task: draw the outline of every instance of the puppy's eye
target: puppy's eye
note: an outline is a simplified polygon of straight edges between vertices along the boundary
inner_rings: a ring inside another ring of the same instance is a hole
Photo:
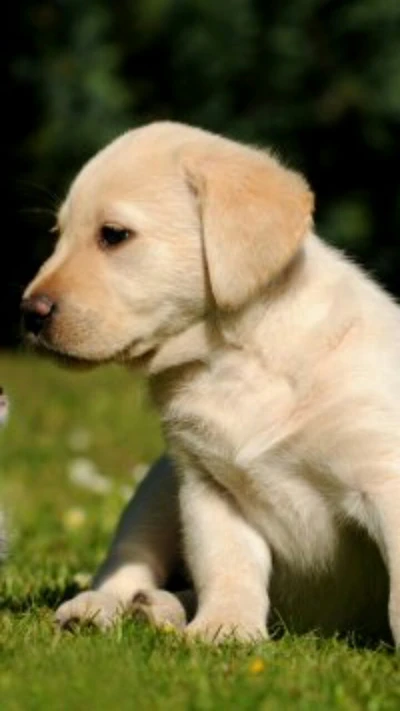
[[[102,246],[107,247],[112,247],[124,242],[134,235],[134,231],[116,225],[108,224],[102,226],[100,232],[100,242]]]

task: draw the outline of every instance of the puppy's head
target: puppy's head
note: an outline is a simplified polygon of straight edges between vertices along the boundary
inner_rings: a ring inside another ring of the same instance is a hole
[[[58,216],[59,237],[55,250],[25,292],[22,306],[28,338],[40,348],[77,362],[100,362],[138,358],[156,350],[166,338],[183,330],[213,308],[224,310],[238,309],[259,292],[286,267],[298,250],[311,222],[312,195],[301,177],[285,168],[269,155],[194,128],[172,123],[158,123],[127,133],[104,149],[85,166],[72,185]]]

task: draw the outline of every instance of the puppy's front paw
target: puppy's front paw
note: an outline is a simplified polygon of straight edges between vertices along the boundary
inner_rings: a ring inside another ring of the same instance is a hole
[[[116,597],[111,594],[100,591],[87,591],[79,594],[72,599],[62,604],[57,610],[54,618],[60,627],[65,628],[73,627],[75,625],[89,623],[103,630],[110,628],[121,616],[124,610],[121,602]]]
[[[187,622],[185,609],[179,598],[165,590],[158,589],[156,590],[146,590],[137,592],[133,597],[130,610],[132,615],[137,619],[142,619],[158,627],[171,627],[177,629],[183,629]]]
[[[245,621],[230,619],[222,616],[202,615],[201,613],[185,628],[185,634],[189,639],[199,640],[214,644],[219,644],[228,640],[233,640],[249,644],[254,644],[268,638],[266,625],[259,625]]]

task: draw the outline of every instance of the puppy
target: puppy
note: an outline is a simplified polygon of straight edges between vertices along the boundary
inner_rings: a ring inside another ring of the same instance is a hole
[[[60,623],[90,618],[105,627],[132,604],[161,624],[166,621],[185,628],[185,634],[216,641],[232,635],[244,641],[267,637],[277,616],[295,631],[318,630],[326,634],[356,630],[383,635],[389,618],[394,642],[400,645],[400,310],[393,300],[354,264],[315,235],[312,222],[313,196],[305,180],[269,154],[183,124],[155,123],[127,133],[100,152],[84,168],[73,183],[58,216],[59,239],[55,251],[26,290],[22,306],[28,338],[40,350],[71,364],[83,365],[116,362],[145,368],[164,429],[170,460],[164,458],[151,471],[121,519],[110,553],[94,581],[93,589],[62,605],[57,614]],[[182,536],[183,555],[196,593],[196,610],[188,625],[179,599],[161,590],[179,560]]]

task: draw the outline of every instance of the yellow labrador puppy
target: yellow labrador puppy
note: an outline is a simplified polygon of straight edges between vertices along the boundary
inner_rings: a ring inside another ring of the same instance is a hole
[[[185,633],[216,641],[232,634],[245,640],[267,636],[267,623],[276,613],[295,630],[319,629],[326,634],[353,628],[381,633],[389,616],[394,641],[400,645],[400,310],[393,300],[354,264],[313,234],[313,196],[305,180],[269,154],[183,124],[153,123],[123,135],[93,158],[75,179],[59,214],[59,238],[55,251],[25,292],[23,306],[26,328],[36,347],[68,362],[80,364],[114,362],[145,367],[177,474],[165,459],[153,469],[124,514],[107,559],[95,579],[94,589],[63,604],[57,614],[60,623],[90,618],[105,626],[133,602],[157,621],[185,625],[184,612],[177,598],[161,590],[179,556],[179,528],[183,538],[183,554],[197,594],[197,607]]]

